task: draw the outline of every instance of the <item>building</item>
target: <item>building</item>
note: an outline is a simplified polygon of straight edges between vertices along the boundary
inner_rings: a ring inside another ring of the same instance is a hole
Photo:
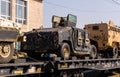
[[[10,20],[13,22],[18,23],[20,26],[21,24],[21,31],[23,32],[30,31],[30,30],[42,27],[43,21],[43,7],[42,9],[43,5],[42,0],[0,0],[0,17],[5,19]]]

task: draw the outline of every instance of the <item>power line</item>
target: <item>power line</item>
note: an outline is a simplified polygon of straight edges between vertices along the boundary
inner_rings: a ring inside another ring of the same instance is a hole
[[[115,4],[120,5],[120,1],[119,3],[118,0],[112,0]]]
[[[79,10],[81,9],[72,8],[65,6],[57,4],[56,4],[49,2],[45,2],[47,1],[43,2],[54,6],[56,6],[61,7],[73,10]]]
[[[119,5],[120,5],[120,1],[118,0],[104,0],[112,4]]]
[[[61,5],[49,2],[45,1],[44,2],[44,3],[49,4],[53,6],[61,7],[64,8],[77,11],[91,13],[89,12],[94,13],[107,13],[120,12],[120,11],[114,11],[116,10],[112,11],[111,10],[109,11],[105,10],[107,11],[102,11],[98,10],[100,11],[92,10],[82,10],[77,8],[73,8]],[[111,1],[115,1],[115,2],[117,1],[113,0]]]

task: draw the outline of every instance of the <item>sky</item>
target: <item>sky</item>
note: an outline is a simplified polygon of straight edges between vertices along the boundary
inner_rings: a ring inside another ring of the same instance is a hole
[[[61,16],[64,17],[68,15],[66,14],[73,14],[77,16],[77,27],[80,28],[84,28],[84,25],[88,24],[97,23],[102,23],[100,22],[108,23],[110,19],[112,21],[113,21],[115,25],[120,26],[120,0],[43,0],[43,12],[44,16],[43,17],[44,21],[43,26],[44,28],[48,28],[52,27],[51,20],[53,15]]]

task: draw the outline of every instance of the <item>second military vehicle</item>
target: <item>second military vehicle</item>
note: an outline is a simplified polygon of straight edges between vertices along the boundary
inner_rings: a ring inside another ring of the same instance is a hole
[[[27,52],[29,56],[33,56],[35,53],[36,52],[55,54],[58,56],[60,56],[67,59],[68,58],[69,58],[71,54],[83,56],[84,55],[88,55],[92,57],[90,58],[96,58],[97,54],[96,55],[97,51],[97,50],[95,46],[90,44],[89,36],[88,32],[82,29],[76,28],[77,18],[75,15],[70,14],[69,13],[67,17],[65,17],[53,16],[52,19],[52,28],[35,29],[35,30],[28,32],[25,33],[23,37],[23,40],[21,44],[21,51],[25,51]]]
[[[99,52],[98,54],[101,54],[106,56],[107,57],[114,57],[115,58],[119,56],[120,52],[119,53],[120,47],[120,38],[119,40],[120,36],[120,27],[113,25],[115,24],[111,21],[108,22],[110,23],[101,23],[89,24],[85,25],[85,29],[88,31],[89,31],[91,43],[95,45],[97,48]]]

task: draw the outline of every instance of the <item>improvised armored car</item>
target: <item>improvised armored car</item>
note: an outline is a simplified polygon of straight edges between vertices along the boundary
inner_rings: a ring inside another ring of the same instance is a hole
[[[96,54],[97,50],[95,46],[90,44],[89,35],[86,31],[82,29],[76,28],[77,17],[73,15],[69,14],[68,15],[67,17],[63,17],[53,16],[52,19],[52,28],[48,28],[38,29],[28,32],[25,33],[23,37],[23,42],[21,44],[21,49],[22,51],[26,51],[27,52],[29,56],[33,56],[35,52],[45,53],[49,53],[49,54],[53,53],[57,55],[58,56],[65,58],[69,58],[71,54],[83,56],[84,55],[88,55],[92,57],[93,58],[97,57],[96,56]]]

